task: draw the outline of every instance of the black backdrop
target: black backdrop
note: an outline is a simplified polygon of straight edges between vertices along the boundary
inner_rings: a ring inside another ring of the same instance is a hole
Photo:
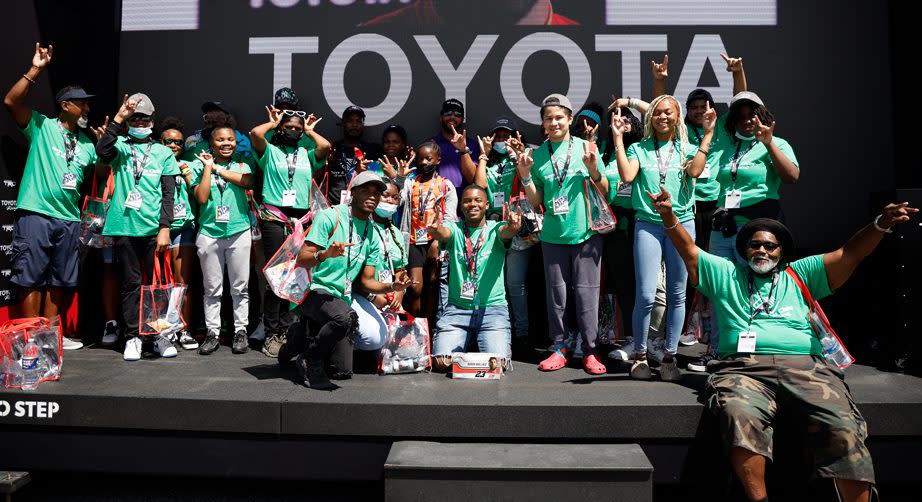
[[[497,38],[465,90],[470,134],[484,131],[496,115],[521,112],[520,123],[536,120],[521,103],[511,107],[507,83],[516,84],[516,64],[522,64],[524,94],[532,104],[548,93],[568,89],[572,94],[588,84],[589,98],[606,103],[609,94],[650,93],[649,59],[661,59],[664,49],[639,52],[625,63],[620,52],[597,50],[597,36],[619,48],[664,45],[670,56],[670,92],[687,92],[688,85],[718,86],[729,92],[716,47],[701,45],[717,39],[730,54],[744,57],[751,88],[762,96],[778,118],[777,134],[792,142],[804,172],[798,185],[783,188],[783,205],[802,252],[818,252],[840,244],[899,187],[922,186],[918,162],[895,162],[893,132],[907,129],[905,115],[894,116],[892,109],[906,110],[893,83],[906,87],[905,62],[914,59],[900,34],[910,33],[911,9],[889,2],[810,2],[777,0],[774,25],[640,26],[606,25],[604,0],[554,1],[554,11],[578,22],[578,26],[488,26],[489,11],[473,11],[470,19],[450,25],[407,25],[363,29],[357,23],[400,6],[399,0],[384,2],[313,0],[179,0],[152,2],[139,18],[155,20],[157,9],[195,8],[197,30],[122,31],[121,0],[35,1],[4,3],[4,29],[0,34],[6,52],[0,78],[8,86],[28,67],[34,41],[56,44],[54,63],[32,92],[29,103],[43,112],[53,113],[52,90],[78,81],[97,95],[90,121],[95,124],[114,112],[122,92],[146,91],[156,104],[159,116],[179,115],[191,126],[198,126],[201,101],[221,98],[230,104],[244,130],[262,119],[262,106],[270,101],[275,80],[284,81],[287,72],[274,75],[272,54],[250,54],[250,37],[317,37],[317,53],[292,55],[290,81],[310,110],[324,116],[320,132],[334,139],[342,95],[365,107],[379,106],[397,75],[390,75],[384,58],[364,51],[349,60],[329,55],[343,41],[360,33],[374,33],[389,40],[402,52],[386,59],[398,69],[400,57],[406,57],[412,74],[407,102],[385,121],[405,124],[415,141],[435,133],[438,105],[446,96],[447,66],[435,71],[414,36],[434,36],[454,68],[461,63],[475,39],[494,34]],[[879,321],[868,313],[885,311],[896,296],[896,243],[881,249],[827,306],[834,321],[849,337],[889,333],[895,321]],[[12,207],[25,155],[25,145],[7,113],[0,113],[0,199],[0,306],[15,300],[8,282],[8,258]],[[592,73],[569,74],[564,58],[547,49],[564,50],[570,43],[558,37],[565,37],[584,54]],[[513,46],[538,32],[550,42],[518,45],[538,51],[529,58],[506,58]],[[713,59],[717,67],[684,68],[691,48]],[[99,283],[95,273],[83,274],[80,289],[95,295]],[[345,84],[324,75],[325,68],[344,65]],[[359,40],[358,49],[385,49],[391,42]],[[719,12],[721,2],[704,1],[698,10]],[[369,128],[369,138],[377,138],[383,124]],[[632,36],[612,42],[603,38],[612,35]],[[500,86],[504,69],[514,77]]]

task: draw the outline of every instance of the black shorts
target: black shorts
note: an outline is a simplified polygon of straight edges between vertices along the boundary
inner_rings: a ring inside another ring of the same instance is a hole
[[[409,249],[407,269],[424,267],[431,243],[427,243],[420,245],[410,245]]]
[[[23,288],[39,288],[47,286],[71,288],[77,286],[79,255],[79,244],[80,222],[63,220],[28,211],[17,210],[14,219],[11,265],[12,271],[11,282]]]

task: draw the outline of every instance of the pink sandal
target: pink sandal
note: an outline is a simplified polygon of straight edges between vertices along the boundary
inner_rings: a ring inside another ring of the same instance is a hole
[[[544,360],[537,366],[540,371],[556,371],[566,366],[567,362],[567,358],[559,351],[555,351],[552,355]]]
[[[595,354],[590,354],[585,356],[584,357],[582,363],[585,372],[591,375],[601,375],[606,373],[607,369],[605,366],[598,358]]]

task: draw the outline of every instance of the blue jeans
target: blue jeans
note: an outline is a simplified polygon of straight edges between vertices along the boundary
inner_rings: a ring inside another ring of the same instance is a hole
[[[513,320],[513,333],[516,338],[522,338],[527,337],[529,333],[528,304],[526,288],[526,280],[532,249],[532,246],[523,250],[508,250],[506,258],[505,278],[509,299],[510,314]]]
[[[634,259],[636,278],[636,299],[632,319],[632,324],[634,335],[634,351],[638,354],[645,354],[652,309],[654,305],[658,280],[662,262],[665,261],[666,277],[666,298],[667,302],[665,348],[665,354],[676,354],[685,316],[685,297],[688,274],[685,264],[678,252],[670,241],[662,224],[651,223],[638,219],[635,224],[634,235],[635,250]],[[695,236],[694,219],[681,223],[693,240]]]
[[[388,331],[387,323],[378,310],[366,297],[353,293],[351,307],[357,313],[358,324],[357,328],[353,333],[354,349],[374,351],[380,350],[386,342]]]
[[[507,359],[510,357],[511,334],[507,306],[489,306],[472,310],[465,310],[448,303],[445,307],[443,314],[437,321],[437,330],[432,342],[432,356],[439,356],[450,355],[457,352],[466,352],[475,340],[480,353],[496,353]]]
[[[440,261],[439,294],[439,300],[436,315],[436,319],[441,318],[444,313],[448,301],[449,291],[449,264],[444,252],[440,252]]]
[[[736,249],[736,240],[738,232],[726,238],[720,231],[712,231],[710,241],[710,253],[716,256],[722,257],[741,265],[746,265],[746,261],[739,254]],[[716,356],[718,350],[719,342],[718,320],[712,303],[711,318],[711,333],[708,344],[708,353]]]

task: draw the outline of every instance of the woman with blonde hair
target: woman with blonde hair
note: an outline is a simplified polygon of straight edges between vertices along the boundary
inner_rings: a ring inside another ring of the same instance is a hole
[[[666,348],[660,372],[662,380],[673,381],[682,378],[674,359],[684,318],[687,271],[681,257],[668,238],[660,216],[653,208],[647,195],[660,192],[663,188],[673,195],[675,212],[679,222],[690,235],[694,235],[694,197],[695,179],[703,172],[709,152],[706,146],[697,148],[689,144],[680,104],[672,95],[662,95],[653,100],[644,116],[644,138],[624,151],[623,138],[627,122],[618,110],[612,118],[612,136],[619,174],[624,183],[633,183],[632,204],[638,215],[634,232],[634,261],[636,273],[636,298],[632,319],[635,360],[630,372],[633,378],[648,380],[653,376],[646,360],[646,334],[654,301],[661,264],[665,260],[667,294]],[[703,145],[710,145],[716,119],[715,111],[710,107],[705,114]]]

